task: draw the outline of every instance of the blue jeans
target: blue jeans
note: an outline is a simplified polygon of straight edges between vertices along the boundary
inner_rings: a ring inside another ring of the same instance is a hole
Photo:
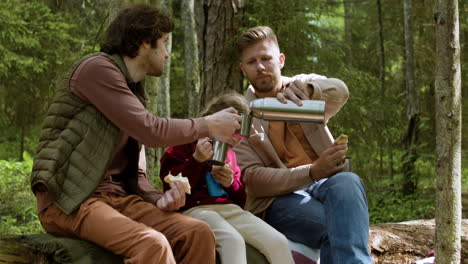
[[[313,248],[320,248],[320,263],[325,264],[366,263],[373,263],[368,251],[369,222],[367,200],[364,186],[356,174],[349,172],[342,172],[332,176],[319,185],[312,186],[309,191],[297,192],[278,197],[267,210],[265,220],[291,240]]]

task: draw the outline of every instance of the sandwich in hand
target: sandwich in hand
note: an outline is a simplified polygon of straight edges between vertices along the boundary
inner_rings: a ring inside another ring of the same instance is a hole
[[[181,182],[183,185],[184,190],[187,194],[191,194],[191,187],[189,181],[187,177],[183,177],[181,173],[180,173],[176,176],[169,174],[168,175],[164,177],[164,182],[168,183],[168,184],[172,182]]]

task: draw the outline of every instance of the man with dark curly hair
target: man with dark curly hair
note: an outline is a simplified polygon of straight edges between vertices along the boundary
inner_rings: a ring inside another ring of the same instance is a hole
[[[234,108],[229,108],[201,118],[187,119],[173,119],[157,117],[146,110],[144,104],[144,87],[141,81],[147,76],[161,76],[163,72],[163,63],[169,57],[165,44],[174,25],[170,18],[151,6],[138,5],[123,10],[110,25],[100,53],[88,55],[75,64],[61,85],[45,119],[31,177],[31,185],[37,199],[39,218],[45,230],[49,233],[81,238],[90,241],[123,257],[125,263],[215,263],[215,238],[208,225],[203,222],[174,212],[185,205],[185,194],[181,183],[171,183],[169,190],[164,193],[155,190],[146,177],[143,145],[154,147],[162,147],[189,143],[205,136],[230,143],[234,131],[239,128],[240,118]]]

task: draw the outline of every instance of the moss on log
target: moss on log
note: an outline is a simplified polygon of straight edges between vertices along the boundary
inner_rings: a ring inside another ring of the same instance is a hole
[[[34,249],[30,244],[18,241],[12,236],[0,238],[0,263],[29,263],[41,264],[46,263],[52,263],[48,260],[46,255],[39,251]]]
[[[435,225],[434,220],[416,220],[413,221],[372,225],[369,240],[369,246],[375,264],[413,263],[417,260],[423,259],[429,250],[434,249]],[[53,264],[66,262],[57,261],[57,255],[50,252],[46,253],[28,243],[28,238],[34,238],[35,234],[28,236],[8,236],[0,237],[0,263],[12,264],[31,263],[43,264],[41,263]],[[468,219],[462,220],[462,247],[461,254],[462,264],[468,264]],[[249,248],[249,263],[267,263],[266,259],[258,252],[254,252],[253,248]],[[81,253],[95,250],[96,246],[85,244]],[[108,263],[117,263],[111,258],[107,258]]]

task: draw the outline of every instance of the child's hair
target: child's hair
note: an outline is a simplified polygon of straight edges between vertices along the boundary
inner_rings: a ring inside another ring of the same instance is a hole
[[[207,116],[229,107],[234,107],[239,113],[250,114],[250,108],[247,100],[241,94],[234,92],[228,92],[210,100],[204,108],[199,115],[200,117]]]

